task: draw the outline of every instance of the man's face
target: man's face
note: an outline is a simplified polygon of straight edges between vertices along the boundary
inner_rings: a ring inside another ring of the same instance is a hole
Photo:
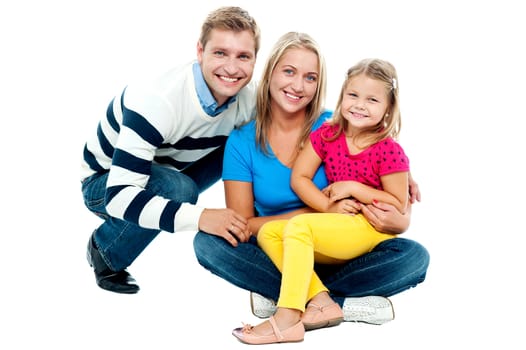
[[[255,42],[253,34],[249,31],[236,32],[225,30],[215,29],[210,32],[210,38],[205,47],[198,43],[197,48],[197,56],[206,82],[217,102],[220,106],[230,97],[235,95],[245,86],[249,83],[252,77],[256,61]]]

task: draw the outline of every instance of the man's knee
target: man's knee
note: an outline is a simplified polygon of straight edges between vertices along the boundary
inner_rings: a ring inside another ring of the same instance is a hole
[[[184,174],[171,169],[160,167],[153,167],[151,177],[147,185],[147,189],[165,198],[178,202],[186,202],[194,204],[198,201],[199,189],[196,183],[191,178]]]

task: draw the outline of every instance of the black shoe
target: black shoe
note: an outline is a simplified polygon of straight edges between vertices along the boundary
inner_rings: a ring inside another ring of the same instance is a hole
[[[87,253],[87,258],[88,262],[94,269],[97,284],[100,288],[117,293],[132,294],[139,292],[139,287],[136,283],[135,279],[125,270],[118,271],[116,272],[111,270],[104,261],[95,243],[93,234],[88,242]]]

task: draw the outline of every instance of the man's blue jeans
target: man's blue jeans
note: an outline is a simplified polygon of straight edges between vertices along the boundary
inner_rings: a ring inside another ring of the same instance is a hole
[[[427,250],[417,242],[403,238],[394,238],[380,243],[372,252],[365,254],[342,265],[324,265],[316,264],[315,269],[321,279],[329,290],[333,299],[342,305],[345,298],[351,296],[357,297],[369,295],[390,296],[415,286],[424,281],[429,263],[429,255]],[[194,239],[194,248],[197,259],[201,265],[214,274],[241,288],[258,293],[273,300],[277,300],[279,296],[281,280],[281,274],[267,256],[258,246],[254,237],[249,243],[240,243],[237,248],[232,246],[225,240],[199,231]]]
[[[146,229],[132,223],[109,216],[105,208],[104,198],[108,173],[103,174],[96,174],[84,180],[82,184],[82,191],[85,204],[89,210],[105,221],[94,231],[94,239],[105,262],[114,271],[123,270],[132,264],[132,263],[158,234],[161,230]],[[181,172],[163,166],[153,165],[151,175],[146,187],[159,195],[180,203],[185,202],[196,204],[199,194],[219,180],[222,170],[222,162],[224,147],[221,147],[190,166]]]

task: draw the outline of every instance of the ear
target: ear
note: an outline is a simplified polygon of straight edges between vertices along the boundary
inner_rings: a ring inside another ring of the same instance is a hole
[[[197,55],[197,59],[200,65],[201,64],[202,64],[204,48],[201,43],[202,42],[198,41],[196,47]]]

